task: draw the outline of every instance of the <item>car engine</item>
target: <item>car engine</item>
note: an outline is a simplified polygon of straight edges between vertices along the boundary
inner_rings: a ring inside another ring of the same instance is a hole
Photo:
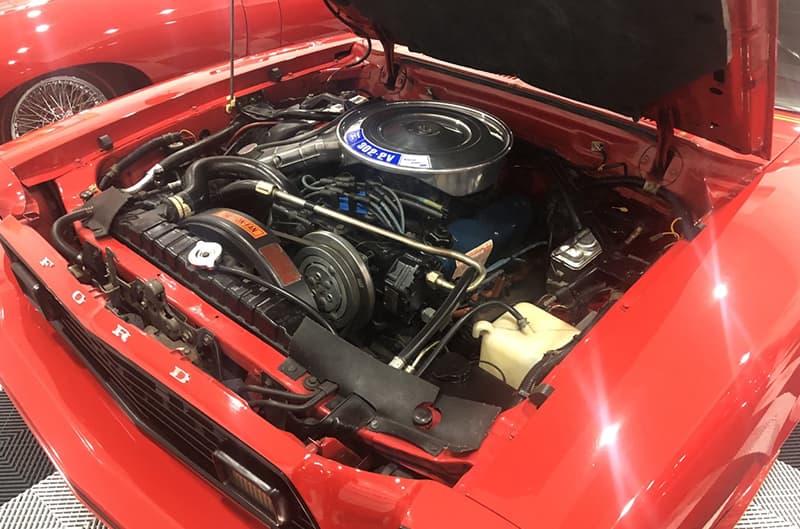
[[[83,222],[99,238],[113,236],[285,356],[280,372],[302,382],[308,394],[289,393],[269,371],[258,374],[237,365],[213,339],[188,325],[179,308],[163,304],[157,283],[122,277],[109,253],[87,242],[79,258],[86,281],[120,285],[111,309],[191,357],[192,361],[239,394],[266,419],[304,439],[338,438],[356,453],[364,448],[359,433],[365,430],[403,439],[430,455],[467,453],[478,448],[498,413],[526,398],[538,405],[550,394],[543,378],[568,352],[570,347],[673,242],[692,235],[691,217],[679,200],[664,189],[647,189],[646,182],[626,175],[603,178],[525,142],[514,144],[512,132],[501,120],[478,109],[441,101],[389,101],[346,92],[318,94],[276,105],[257,99],[242,106],[239,121],[192,143],[174,135],[151,143],[170,153],[127,187],[113,187],[125,159],[100,176],[100,193],[88,194]],[[406,461],[408,467],[438,473],[419,461]]]

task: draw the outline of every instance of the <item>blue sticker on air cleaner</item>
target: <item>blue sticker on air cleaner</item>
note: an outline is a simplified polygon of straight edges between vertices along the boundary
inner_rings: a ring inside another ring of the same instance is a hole
[[[364,137],[362,130],[356,126],[348,131],[345,135],[345,140],[349,147],[363,155],[377,161],[401,167],[428,169],[431,168],[431,164],[430,157],[426,155],[420,155],[402,154],[384,149],[374,144]]]

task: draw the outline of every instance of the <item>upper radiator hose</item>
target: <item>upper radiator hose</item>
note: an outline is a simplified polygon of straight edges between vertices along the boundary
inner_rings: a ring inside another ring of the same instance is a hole
[[[199,159],[189,166],[182,178],[182,191],[163,200],[167,206],[167,218],[172,221],[187,217],[202,209],[208,199],[209,191],[209,180],[213,177],[244,178],[268,182],[281,189],[286,189],[290,185],[285,176],[278,170],[256,160],[230,156],[217,156]]]

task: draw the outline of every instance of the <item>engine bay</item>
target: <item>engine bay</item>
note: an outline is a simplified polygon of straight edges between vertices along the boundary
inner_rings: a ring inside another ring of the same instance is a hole
[[[445,452],[456,457],[478,450],[497,415],[527,399],[539,407],[553,390],[543,380],[587,330],[673,244],[696,233],[690,211],[676,194],[629,174],[626,164],[607,164],[602,142],[595,146],[602,163],[591,167],[577,166],[552,152],[514,138],[512,130],[497,117],[472,106],[433,100],[388,101],[350,90],[271,103],[257,96],[245,102],[230,125],[197,138],[176,131],[153,139],[98,175],[98,189],[87,192],[85,206],[60,218],[53,230],[54,243],[73,263],[81,280],[104,287],[111,310],[182,354],[244,399],[263,419],[309,443],[340,442],[344,461],[364,469],[404,476],[425,475],[453,483],[460,473],[438,468],[435,459]],[[285,356],[279,374],[301,382],[306,393],[290,392],[273,372],[242,364],[213,335],[191,325],[182,310],[165,302],[163,288],[155,278],[125,277],[102,239],[110,235]],[[417,456],[396,457],[375,435],[402,440],[419,449]],[[98,241],[77,244],[70,224],[80,219]],[[115,180],[132,165],[139,176],[127,186]],[[139,171],[141,158],[156,151],[161,158],[156,164]]]

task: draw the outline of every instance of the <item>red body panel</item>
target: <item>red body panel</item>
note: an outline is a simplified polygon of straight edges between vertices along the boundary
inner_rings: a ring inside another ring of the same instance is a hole
[[[0,4],[0,32],[4,36],[0,45],[0,97],[31,80],[57,70],[84,65],[102,63],[123,64],[137,69],[154,82],[226,61],[229,56],[229,2],[222,0],[206,0],[175,2],[160,0],[146,0],[134,2],[84,2],[80,0],[53,0],[48,2],[11,1]],[[321,2],[264,0],[239,0],[236,14],[236,53],[240,56],[277,48],[283,45],[332,34],[343,29]]]
[[[798,393],[800,389],[800,323],[796,311],[800,306],[800,273],[793,248],[800,240],[787,225],[795,201],[800,199],[796,162],[800,148],[795,144],[757,184],[707,219],[707,227],[693,243],[684,243],[659,261],[611,310],[548,378],[557,391],[527,423],[503,439],[492,439],[491,464],[479,465],[459,485],[473,497],[523,527],[641,527],[690,528],[703,527],[717,508],[729,499],[736,500],[770,461],[798,418]],[[534,478],[523,483],[504,480],[508,468]]]
[[[688,178],[688,189],[707,181],[717,192],[699,200],[715,207],[705,218],[706,229],[692,242],[679,242],[628,291],[547,379],[556,391],[539,410],[526,402],[502,414],[479,451],[467,457],[473,468],[452,488],[427,480],[404,480],[355,471],[309,452],[298,440],[262,421],[229,391],[140,332],[116,348],[252,446],[289,476],[322,528],[373,527],[424,529],[455,527],[589,528],[632,527],[697,528],[721,519],[720,527],[730,527],[800,415],[800,265],[797,257],[800,235],[794,228],[796,205],[800,199],[800,146],[796,143],[798,120],[793,115],[775,115],[775,143],[783,152],[766,167],[689,136],[677,140],[677,149],[697,174]],[[235,527],[256,523],[152,443],[128,421],[9,280],[6,260],[0,279],[0,336],[10,347],[0,358],[0,378],[55,461],[82,495],[122,527]],[[68,210],[78,204],[77,193],[93,181],[101,154],[93,142],[101,129],[118,138],[123,149],[140,138],[192,123],[203,112],[222,123],[226,80],[223,70],[193,74],[121,99],[0,148],[0,156],[26,187],[72,173],[56,181]],[[516,133],[579,153],[580,135],[600,134],[635,160],[651,146],[644,138],[615,128],[619,123],[581,123],[578,115],[453,79],[441,95],[454,100],[477,100],[509,121]],[[63,300],[77,289],[92,294],[65,270],[63,261],[33,229],[12,218],[0,223],[0,231]],[[299,49],[284,55],[240,61],[240,86],[263,86],[263,66],[281,62],[289,83],[308,72],[329,65],[351,41],[333,39],[314,46],[314,55]],[[102,339],[112,343],[117,318],[94,296],[71,310]],[[12,186],[0,196],[4,215],[33,207],[29,198],[20,205],[19,185],[7,171],[0,178]],[[167,375],[178,360],[193,381],[181,387]],[[169,296],[192,307],[192,295],[177,287]],[[742,192],[731,201],[723,198],[723,183]],[[195,317],[214,317],[208,306],[196,305]],[[52,268],[34,266],[45,255],[58,264]],[[363,53],[357,46],[341,63]]]

